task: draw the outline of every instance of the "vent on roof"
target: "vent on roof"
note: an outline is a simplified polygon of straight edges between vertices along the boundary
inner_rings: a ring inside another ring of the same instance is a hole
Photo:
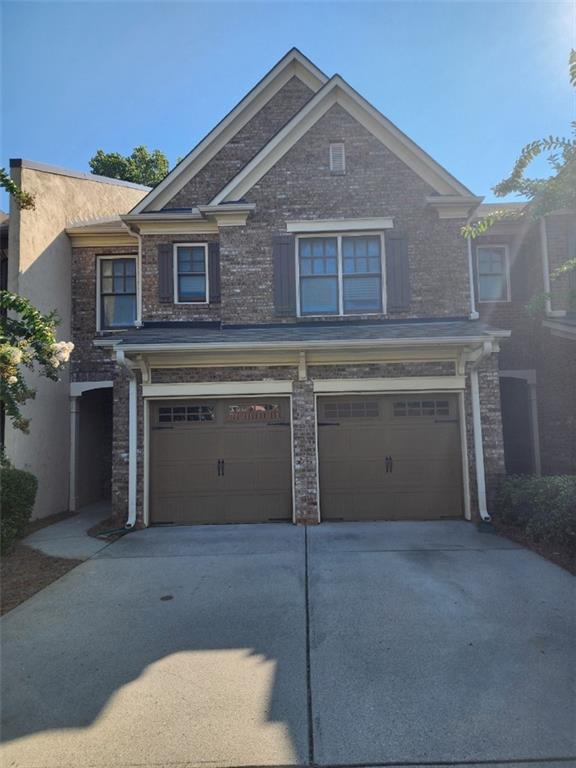
[[[345,147],[344,143],[330,143],[330,171],[334,174],[345,174]]]

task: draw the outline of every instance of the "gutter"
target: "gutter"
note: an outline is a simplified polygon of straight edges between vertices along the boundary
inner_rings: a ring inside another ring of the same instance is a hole
[[[123,350],[116,350],[116,363],[125,370],[129,377],[129,454],[128,477],[128,514],[124,529],[130,530],[134,528],[136,521],[136,501],[137,479],[137,381],[133,370],[128,362],[125,358]]]

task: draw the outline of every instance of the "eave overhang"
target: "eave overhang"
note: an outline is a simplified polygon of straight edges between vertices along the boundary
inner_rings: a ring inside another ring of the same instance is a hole
[[[426,197],[426,206],[436,211],[440,219],[468,219],[481,203],[484,198],[472,195],[468,196],[462,195],[436,195]]]
[[[123,222],[132,230],[142,234],[160,234],[169,233],[182,234],[197,233],[204,234],[217,233],[219,228],[229,226],[244,226],[250,213],[257,207],[252,203],[232,203],[221,205],[206,205],[191,209],[187,212],[168,211],[161,213],[127,214],[121,217]]]

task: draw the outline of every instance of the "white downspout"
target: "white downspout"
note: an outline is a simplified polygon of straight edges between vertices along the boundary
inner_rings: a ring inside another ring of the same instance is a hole
[[[479,314],[476,308],[474,286],[474,271],[473,262],[472,241],[471,237],[467,237],[468,261],[469,280],[470,288],[470,319],[475,320],[479,318]],[[470,223],[470,218],[467,222]]]
[[[125,526],[128,529],[133,528],[136,522],[136,502],[137,480],[137,381],[134,372],[125,358],[123,350],[116,350],[116,362],[125,369],[129,377],[129,439],[128,490],[128,514]]]
[[[479,383],[478,366],[492,351],[492,347],[490,343],[486,343],[480,355],[474,362],[470,371],[473,426],[474,449],[479,513],[482,520],[488,522],[492,519],[487,509],[485,471],[482,428],[481,417],[481,409]]]

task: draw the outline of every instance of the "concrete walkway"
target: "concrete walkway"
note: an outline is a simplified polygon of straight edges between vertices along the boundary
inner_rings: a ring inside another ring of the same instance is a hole
[[[108,546],[109,542],[86,535],[87,531],[96,524],[110,516],[110,505],[104,502],[100,502],[85,507],[76,515],[39,530],[24,539],[23,543],[48,555],[56,557],[85,560],[91,557],[98,552]]]
[[[3,618],[3,737],[0,764],[16,768],[109,768],[135,766],[183,768],[250,766],[385,766],[484,765],[520,768],[576,766],[576,729],[574,580],[568,573],[496,535],[481,534],[465,522],[330,524],[311,529],[279,525],[149,529],[129,534],[106,548]]]

